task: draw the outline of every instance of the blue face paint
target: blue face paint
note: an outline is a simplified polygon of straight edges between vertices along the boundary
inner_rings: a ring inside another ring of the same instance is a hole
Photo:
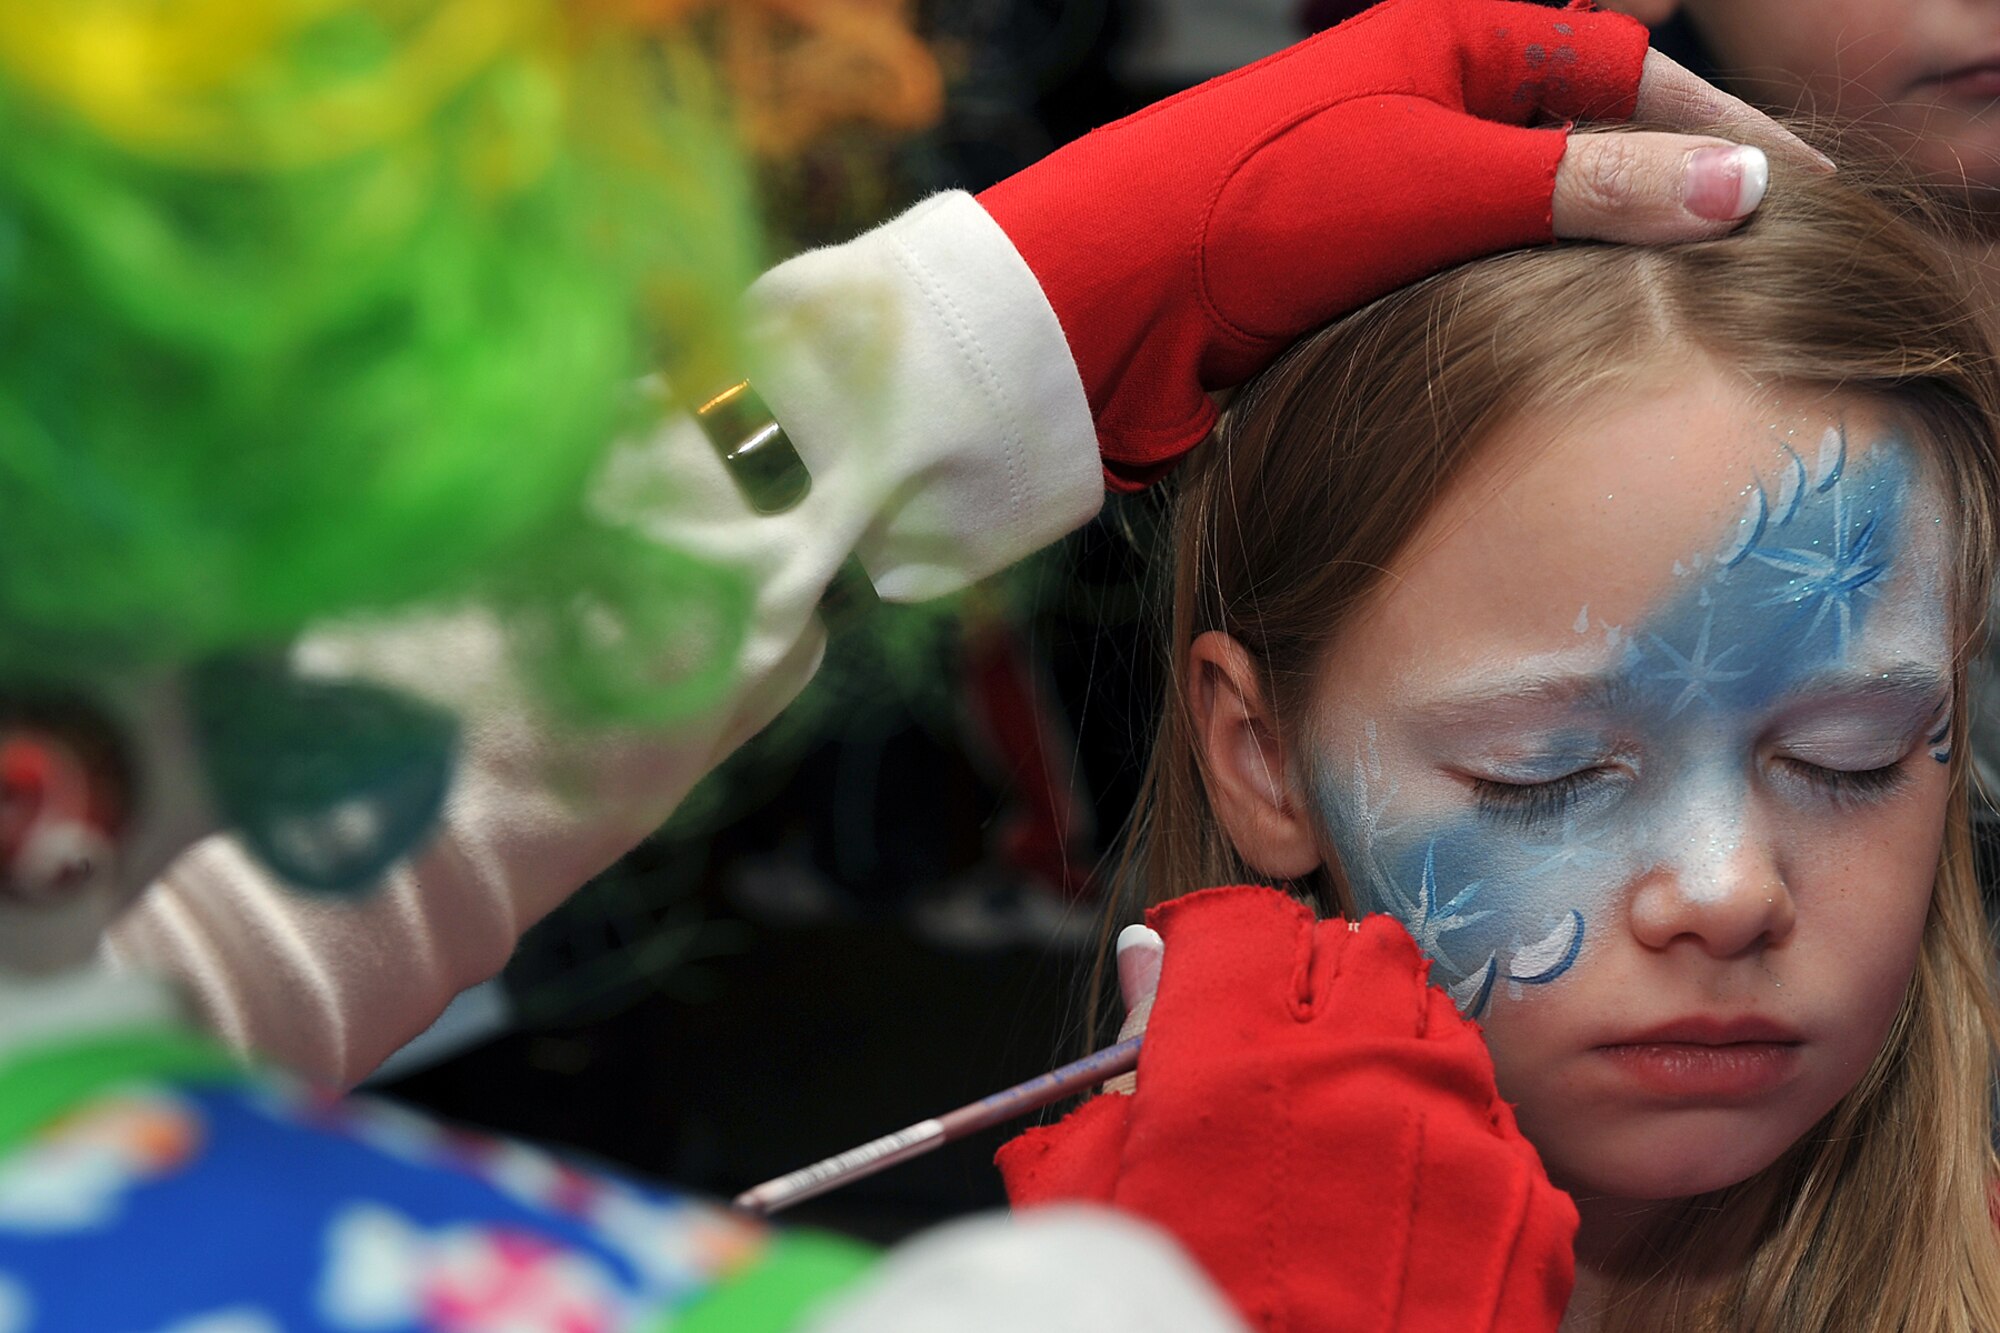
[[[1488,727],[1504,739],[1468,766],[1463,799],[1447,810],[1404,800],[1374,724],[1367,724],[1353,756],[1329,756],[1312,776],[1323,822],[1364,910],[1392,913],[1410,929],[1462,1010],[1476,1018],[1500,995],[1554,982],[1580,963],[1623,889],[1654,868],[1670,868],[1691,896],[1713,891],[1724,864],[1738,850],[1757,787],[1818,811],[1891,791],[1913,744],[1948,762],[1950,714],[1941,662],[1861,676],[1861,646],[1910,535],[1907,516],[1921,474],[1915,449],[1893,439],[1851,458],[1844,428],[1828,429],[1810,461],[1788,448],[1776,474],[1747,486],[1743,512],[1714,545],[1673,564],[1676,583],[1631,631],[1594,622],[1587,606],[1576,619],[1577,634],[1599,636],[1604,666],[1595,674],[1526,681],[1503,700],[1473,700],[1464,707],[1474,731],[1488,702],[1526,720]],[[1811,707],[1822,697],[1893,699],[1888,721],[1851,726],[1846,706]],[[1775,734],[1777,755],[1759,754]]]

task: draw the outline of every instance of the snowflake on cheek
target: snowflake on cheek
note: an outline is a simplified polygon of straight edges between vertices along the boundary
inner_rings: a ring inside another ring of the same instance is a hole
[[[1543,859],[1528,869],[1528,874],[1537,879],[1589,869],[1612,859],[1612,853],[1589,843],[1579,831],[1574,815],[1565,814],[1555,843],[1549,846]]]
[[[1381,755],[1377,723],[1370,721],[1364,725],[1365,742],[1357,746],[1353,767],[1351,788],[1359,805],[1353,821],[1365,855],[1377,839],[1400,831],[1404,821],[1390,818],[1390,814],[1400,790],[1400,783],[1388,773]]]
[[[1498,974],[1498,955],[1490,955],[1480,969],[1447,988],[1448,994],[1463,1017],[1476,1021],[1482,1017],[1491,997]]]
[[[1571,908],[1564,913],[1553,928],[1540,940],[1515,950],[1507,968],[1510,982],[1532,985],[1547,984],[1566,974],[1575,963],[1581,951],[1586,931],[1585,918],[1580,910]]]
[[[1476,900],[1481,887],[1480,880],[1469,883],[1447,902],[1441,903],[1436,870],[1436,844],[1433,840],[1426,848],[1419,893],[1415,901],[1391,886],[1395,899],[1393,914],[1403,921],[1424,954],[1451,972],[1462,974],[1465,970],[1453,962],[1444,948],[1444,936],[1488,917],[1488,912],[1467,910]]]

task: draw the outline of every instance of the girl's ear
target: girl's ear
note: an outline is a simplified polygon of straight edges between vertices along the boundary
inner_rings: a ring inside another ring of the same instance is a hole
[[[1226,634],[1214,630],[1200,635],[1188,650],[1188,701],[1210,805],[1239,856],[1257,873],[1277,879],[1300,878],[1322,864],[1309,805],[1291,789],[1287,756],[1255,663],[1247,649]]]
[[[1601,0],[1603,8],[1622,13],[1637,19],[1650,27],[1664,23],[1679,10],[1679,0]]]

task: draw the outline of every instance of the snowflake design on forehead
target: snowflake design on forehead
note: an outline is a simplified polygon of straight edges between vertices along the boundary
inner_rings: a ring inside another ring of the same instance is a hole
[[[1715,579],[1719,583],[1740,566],[1751,564],[1781,575],[1774,589],[1755,605],[1768,608],[1789,605],[1810,616],[1800,637],[1807,640],[1830,623],[1837,655],[1846,656],[1860,598],[1878,596],[1877,582],[1889,571],[1878,512],[1856,517],[1848,491],[1848,444],[1845,423],[1829,427],[1821,439],[1814,478],[1809,480],[1804,459],[1788,446],[1774,505],[1761,478],[1752,482],[1737,533],[1715,557]],[[1703,653],[1709,628],[1706,622],[1694,653],[1683,657],[1657,638],[1658,646],[1675,659],[1675,669],[1662,677],[1682,680],[1688,687],[1672,707],[1675,715],[1697,698],[1709,698],[1707,686],[1734,677],[1714,673],[1733,648],[1709,663]],[[1813,536],[1801,535],[1793,524],[1812,509],[1825,513],[1828,529]],[[1808,499],[1826,495],[1827,507],[1807,506]],[[1703,606],[1710,603],[1704,588]]]
[[[1670,667],[1657,673],[1656,679],[1685,686],[1667,713],[1669,718],[1676,717],[1690,704],[1698,700],[1711,704],[1716,702],[1710,688],[1752,675],[1750,668],[1729,668],[1725,665],[1741,651],[1741,645],[1733,645],[1710,657],[1710,645],[1714,616],[1712,609],[1704,618],[1693,647],[1685,654],[1657,634],[1648,635],[1655,648],[1669,660]]]
[[[1765,606],[1793,605],[1814,611],[1803,637],[1810,637],[1831,617],[1834,627],[1836,653],[1846,656],[1857,597],[1877,595],[1873,585],[1887,571],[1888,563],[1876,545],[1880,517],[1872,513],[1856,527],[1850,523],[1845,487],[1836,485],[1833,492],[1833,530],[1829,544],[1823,549],[1811,546],[1751,551],[1752,558],[1787,575],[1786,586],[1759,604]]]

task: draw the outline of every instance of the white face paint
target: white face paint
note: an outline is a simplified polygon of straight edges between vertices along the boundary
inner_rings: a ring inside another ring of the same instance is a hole
[[[1900,422],[1866,400],[1826,400],[1809,410],[1779,409],[1707,368],[1580,423],[1520,420],[1481,455],[1487,471],[1460,484],[1372,607],[1330,648],[1306,774],[1325,838],[1365,908],[1402,919],[1434,961],[1433,978],[1486,1026],[1503,1086],[1560,1182],[1595,1192],[1650,1198],[1717,1188],[1765,1166],[1853,1085],[1882,1041],[1915,961],[1948,800],[1952,636],[1945,596],[1949,521],[1939,489]],[[1757,1078],[1635,1082],[1607,1055],[1675,1025],[1716,1032],[1752,1024],[1779,1034]]]
[[[1315,780],[1325,824],[1365,910],[1394,914],[1413,931],[1463,1012],[1480,1018],[1496,995],[1556,982],[1577,965],[1622,887],[1653,866],[1675,865],[1689,895],[1714,897],[1728,881],[1722,867],[1741,852],[1757,784],[1776,785],[1795,803],[1856,809],[1900,787],[1900,762],[1920,741],[1948,760],[1949,680],[1944,602],[1933,564],[1907,558],[1913,522],[1938,514],[1913,447],[1892,437],[1877,440],[1866,461],[1850,466],[1846,428],[1828,425],[1811,466],[1787,443],[1775,482],[1749,481],[1742,514],[1701,548],[1672,561],[1672,582],[1634,628],[1595,623],[1586,604],[1571,626],[1578,643],[1542,661],[1501,665],[1426,702],[1419,722],[1433,759],[1467,776],[1471,790],[1460,808],[1404,809],[1384,777],[1378,727],[1368,723],[1351,763],[1328,762]]]

